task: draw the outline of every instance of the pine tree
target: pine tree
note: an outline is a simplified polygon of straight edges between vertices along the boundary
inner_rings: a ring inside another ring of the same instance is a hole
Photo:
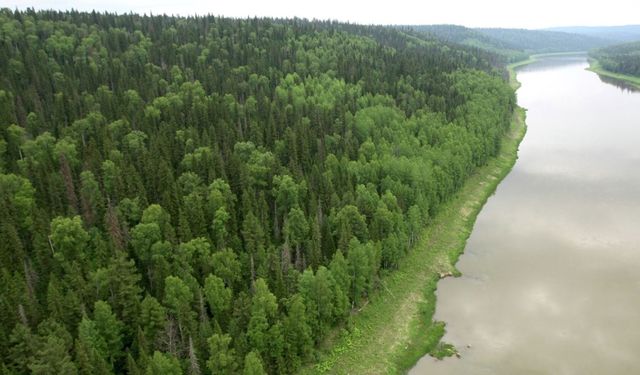
[[[94,305],[94,311],[93,313],[96,330],[104,341],[105,345],[105,357],[113,366],[122,356],[122,336],[123,326],[112,311],[110,306],[107,302],[101,301],[97,301]]]
[[[228,335],[213,334],[208,340],[208,343],[210,356],[206,363],[209,371],[213,374],[227,375],[235,373],[237,363],[234,350],[229,347],[232,338]]]
[[[287,367],[290,372],[295,372],[300,366],[303,360],[309,356],[313,348],[312,333],[307,321],[307,315],[304,300],[301,296],[296,294],[292,298],[288,308],[288,313],[283,322],[283,329],[285,345],[285,352]]]
[[[68,350],[67,345],[63,339],[55,336],[51,336],[44,337],[28,366],[33,374],[44,375],[54,374],[69,375],[77,374],[77,368],[72,360]]]

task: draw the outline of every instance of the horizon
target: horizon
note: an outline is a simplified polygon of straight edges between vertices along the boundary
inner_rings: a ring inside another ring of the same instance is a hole
[[[283,0],[270,3],[251,1],[217,4],[200,4],[196,1],[188,0],[177,3],[166,0],[144,0],[133,3],[122,0],[115,0],[108,3],[96,0],[45,0],[35,3],[31,0],[0,0],[0,7],[15,10],[27,10],[25,9],[89,12],[93,11],[119,14],[166,15],[186,17],[208,15],[231,18],[270,18],[323,20],[364,25],[453,25],[471,28],[504,28],[538,30],[565,27],[615,27],[634,26],[640,24],[633,16],[636,7],[633,1],[625,0],[613,0],[607,9],[592,7],[586,7],[575,0],[559,4],[552,0],[542,0],[538,5],[524,4],[518,12],[505,12],[504,9],[513,9],[512,4],[505,0],[489,0],[480,4],[463,0],[456,0],[443,4],[424,4],[416,0],[400,0],[391,8],[378,1],[364,3],[359,1],[346,3],[335,0],[327,0],[321,3],[301,4],[291,0]],[[545,9],[555,9],[550,13]],[[580,9],[579,15],[574,9]]]

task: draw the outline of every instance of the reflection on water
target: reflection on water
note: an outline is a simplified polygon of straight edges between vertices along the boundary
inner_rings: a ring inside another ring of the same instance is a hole
[[[605,83],[613,85],[619,88],[624,91],[639,92],[638,88],[634,86],[623,80],[618,79],[611,77],[603,75],[598,75],[601,81]]]
[[[546,59],[525,67],[517,74],[522,86],[518,93],[520,105],[527,108],[528,132],[520,148],[518,163],[482,210],[458,267],[463,273],[462,277],[439,282],[436,319],[448,322],[444,341],[455,344],[463,357],[438,361],[430,357],[423,358],[410,373],[417,374],[640,374],[640,220],[640,93],[621,90],[600,80],[596,74],[585,70],[588,64],[583,56]]]

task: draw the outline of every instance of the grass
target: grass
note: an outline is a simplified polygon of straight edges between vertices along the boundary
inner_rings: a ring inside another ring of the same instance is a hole
[[[615,73],[604,69],[596,59],[590,58],[589,60],[590,66],[586,69],[598,74],[602,76],[613,78],[617,80],[623,81],[640,90],[640,77]]]
[[[435,310],[437,281],[444,275],[460,275],[454,265],[463,251],[478,214],[486,201],[492,195],[500,181],[509,173],[517,158],[518,146],[526,131],[524,109],[518,108],[515,112],[510,131],[505,136],[499,155],[491,159],[488,164],[478,169],[467,181],[459,193],[442,207],[422,235],[420,241],[402,261],[398,269],[382,277],[380,290],[372,295],[367,305],[358,313],[352,316],[347,328],[335,332],[321,348],[317,364],[303,368],[301,374],[395,374],[407,372],[426,352],[438,357],[457,354],[453,346],[440,342],[445,332],[445,323],[432,321]]]

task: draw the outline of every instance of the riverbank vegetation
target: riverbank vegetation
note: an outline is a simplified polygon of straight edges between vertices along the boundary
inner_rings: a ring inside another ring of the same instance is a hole
[[[486,196],[479,194],[470,206],[453,206],[473,187],[490,192],[501,174],[480,185],[495,156],[517,138],[507,138],[516,99],[491,53],[454,45],[392,29],[316,21],[120,15],[101,13],[1,10],[0,15],[0,278],[0,353],[2,374],[36,373],[231,374],[293,373],[317,357],[316,347],[342,325],[356,338],[363,326],[351,326],[353,315],[365,317],[378,296],[400,292],[392,281],[416,277],[402,263],[423,271],[413,297],[388,308],[427,313],[434,305],[419,303],[435,280],[426,270],[436,270],[454,260],[447,242],[430,243],[431,234],[474,216]],[[462,233],[449,233],[460,251],[470,226],[462,226]]]
[[[319,364],[305,369],[303,374],[330,373],[355,373],[372,374],[385,373],[390,374],[403,373],[414,365],[424,355],[431,354],[436,357],[449,356],[456,353],[455,348],[440,341],[446,331],[444,322],[432,321],[435,310],[437,281],[442,277],[459,274],[454,265],[462,252],[477,216],[484,204],[513,166],[517,158],[518,146],[526,131],[524,109],[518,109],[514,114],[510,130],[505,136],[499,153],[471,176],[452,200],[444,204],[429,226],[422,233],[421,240],[400,264],[397,270],[381,279],[382,289],[373,295],[368,306],[350,320],[349,329],[342,330],[337,336],[328,339]]]
[[[632,42],[595,50],[590,53],[590,70],[602,75],[618,79],[632,84],[640,89],[640,42]]]

